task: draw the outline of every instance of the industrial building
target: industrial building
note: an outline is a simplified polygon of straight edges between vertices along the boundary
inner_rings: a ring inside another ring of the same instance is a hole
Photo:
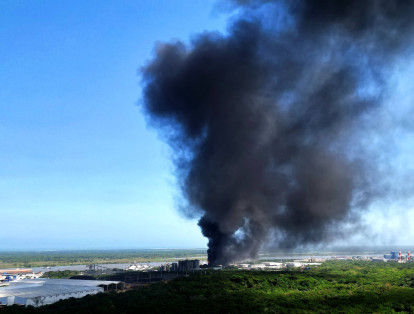
[[[178,262],[178,270],[181,271],[187,271],[200,269],[200,260],[183,260]]]
[[[78,280],[72,279],[28,279],[8,283],[10,285],[5,287],[0,287],[0,305],[11,305],[15,304],[25,306],[40,306],[54,303],[60,300],[67,299],[72,297],[76,298],[80,298],[88,295],[95,294],[109,290],[112,288],[116,289],[123,288],[123,283],[119,281]]]
[[[18,269],[1,269],[0,272],[0,283],[5,283],[16,280],[29,279],[33,279],[41,277],[44,274],[41,272],[34,273],[31,269],[20,269],[16,268]]]
[[[407,252],[406,256],[402,255],[401,251],[393,251],[388,255],[384,255],[384,259],[389,260],[394,260],[402,262],[412,261],[413,259],[409,250]]]
[[[168,271],[166,272],[173,271],[185,271],[196,270],[200,269],[200,260],[182,260],[177,263],[175,262],[170,264],[168,263],[164,264],[159,267],[159,271]]]
[[[229,265],[240,269],[259,270],[273,270],[287,268],[303,267],[314,266],[319,266],[323,263],[307,262],[308,261],[303,262],[302,260],[296,260],[292,262],[278,263],[280,262],[264,262],[260,264],[245,264],[247,263],[239,264],[235,264]]]
[[[175,262],[171,264],[171,271],[177,271],[178,269],[178,263],[175,263]]]

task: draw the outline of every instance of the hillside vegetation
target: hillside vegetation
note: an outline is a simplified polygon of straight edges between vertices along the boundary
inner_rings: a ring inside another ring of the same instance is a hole
[[[167,283],[161,282],[136,290],[120,293],[101,294],[80,299],[70,299],[37,309],[29,308],[10,307],[0,310],[0,314],[9,313],[171,313],[289,313],[304,312],[327,313],[371,313],[414,312],[414,264],[330,261],[319,267],[305,271],[286,271],[280,272],[228,270],[207,272],[176,279]]]

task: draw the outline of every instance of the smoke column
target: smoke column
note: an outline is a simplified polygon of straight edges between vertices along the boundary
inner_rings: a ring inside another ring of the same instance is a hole
[[[173,149],[177,175],[185,203],[183,207],[187,214],[202,215],[198,223],[209,242],[208,256],[212,263],[221,264],[255,257],[263,246],[269,244],[286,249],[328,241],[344,236],[343,226],[358,226],[359,213],[382,193],[375,155],[364,144],[373,114],[381,105],[385,93],[387,75],[397,58],[403,58],[412,47],[414,1],[400,0],[357,0],[237,1],[226,2],[238,10],[239,17],[231,23],[227,35],[206,32],[196,36],[189,47],[180,42],[158,44],[154,58],[142,69],[143,87],[143,108],[149,123],[157,129]]]

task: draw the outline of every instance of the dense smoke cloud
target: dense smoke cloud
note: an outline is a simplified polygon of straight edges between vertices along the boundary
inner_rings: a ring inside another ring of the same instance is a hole
[[[144,98],[143,107],[150,123],[158,128],[174,150],[177,173],[188,212],[203,215],[198,224],[209,241],[209,260],[214,263],[223,263],[255,257],[264,244],[272,243],[282,249],[328,241],[341,236],[341,225],[357,225],[359,213],[382,193],[374,156],[362,144],[372,113],[380,107],[386,88],[386,76],[396,58],[407,53],[413,32],[414,1],[352,0],[242,1],[227,1],[239,7],[239,18],[230,25],[228,34],[202,33],[195,37],[189,48],[180,42],[159,44],[154,58],[143,70]]]

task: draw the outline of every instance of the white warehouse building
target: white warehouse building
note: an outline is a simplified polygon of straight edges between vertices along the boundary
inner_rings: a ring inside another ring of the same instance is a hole
[[[32,280],[28,279],[14,282],[11,282],[9,286],[0,288],[0,305],[14,305],[14,304],[26,306],[30,305],[36,307],[51,304],[63,299],[67,299],[72,297],[79,298],[89,295],[103,292],[108,289],[111,285],[117,287],[122,283],[118,281],[106,281],[84,280],[62,279],[38,279]]]

